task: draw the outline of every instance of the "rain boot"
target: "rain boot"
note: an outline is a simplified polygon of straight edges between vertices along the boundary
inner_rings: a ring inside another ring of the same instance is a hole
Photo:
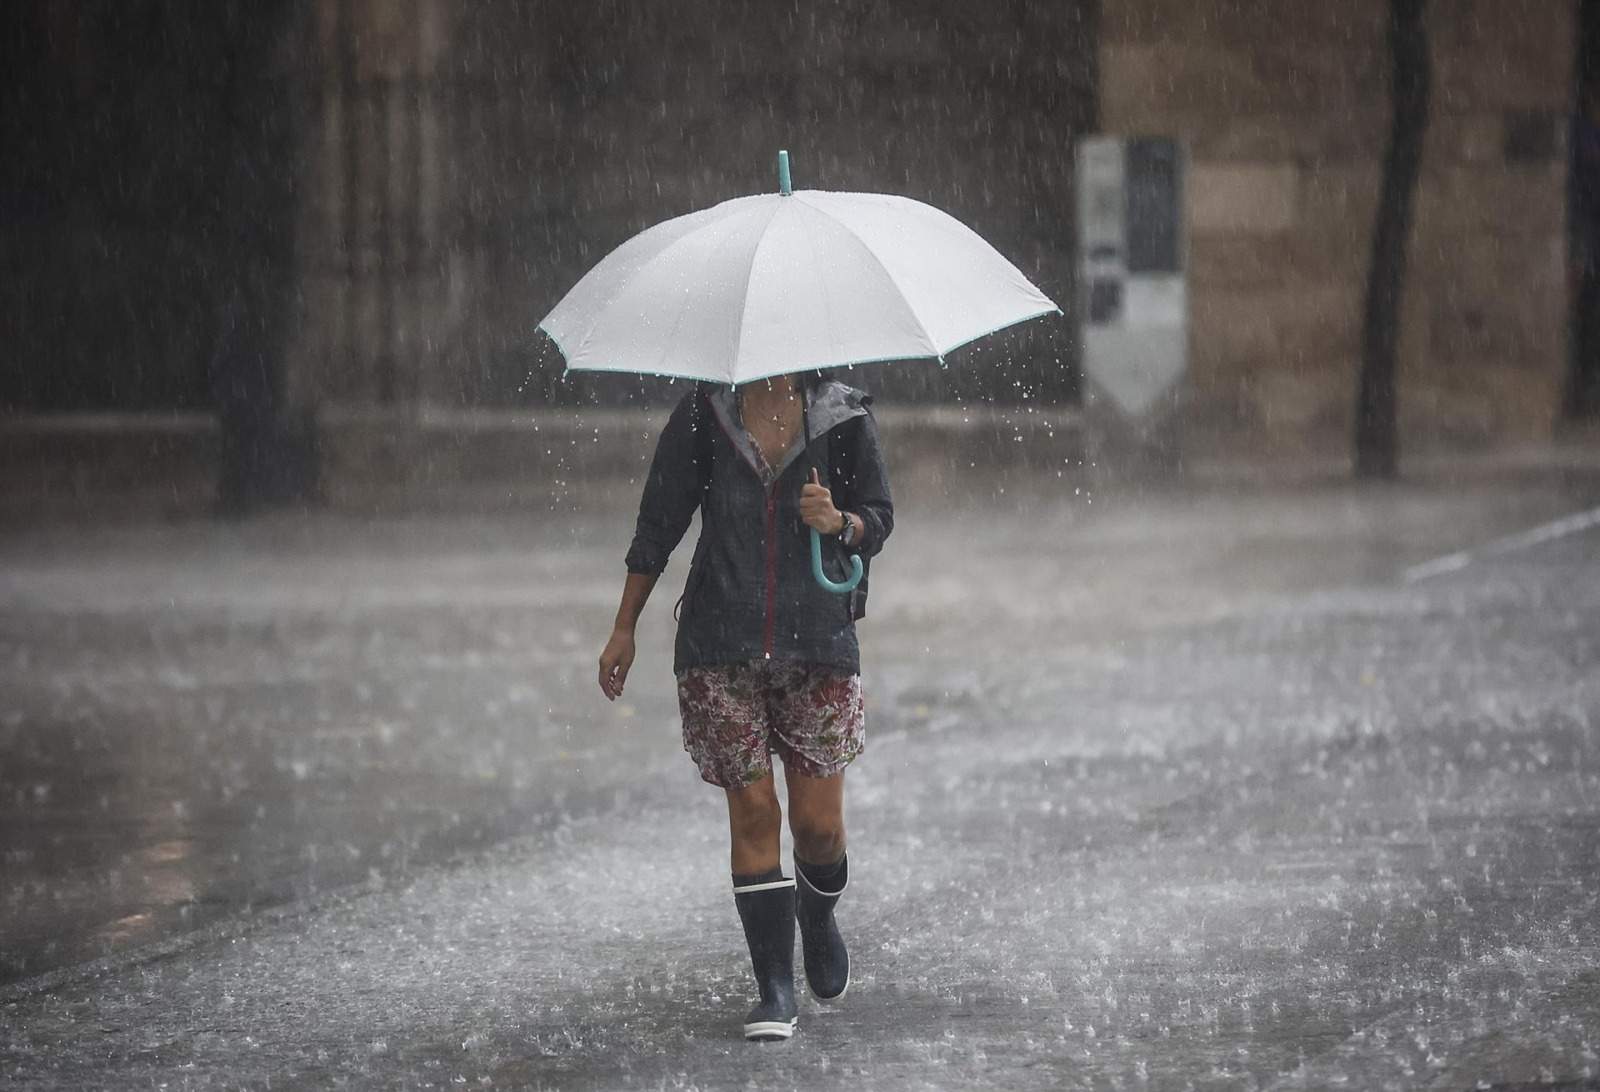
[[[834,919],[834,906],[848,885],[848,865],[846,856],[842,856],[825,886],[832,890],[823,890],[806,875],[806,867],[796,860],[797,891],[796,910],[801,936],[805,974],[810,991],[819,1001],[830,1002],[842,999],[850,982],[850,958]]]
[[[745,932],[761,1000],[748,1014],[743,1028],[746,1039],[756,1040],[790,1039],[797,1024],[797,1006],[794,994],[793,959],[795,924],[795,880],[783,879],[734,887],[737,908]]]

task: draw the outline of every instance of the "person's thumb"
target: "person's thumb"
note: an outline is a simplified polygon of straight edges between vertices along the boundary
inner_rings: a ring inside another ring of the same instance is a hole
[[[820,477],[818,468],[814,466],[811,469],[811,483],[820,485]]]

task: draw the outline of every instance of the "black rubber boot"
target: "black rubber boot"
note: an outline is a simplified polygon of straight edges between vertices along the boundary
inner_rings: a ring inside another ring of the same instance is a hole
[[[800,928],[805,974],[810,991],[819,1001],[830,1002],[842,999],[850,982],[850,958],[834,919],[834,906],[848,885],[848,865],[846,857],[841,857],[835,872],[826,885],[833,890],[823,891],[807,877],[800,863],[796,860],[797,888],[796,913]]]
[[[795,924],[795,882],[792,878],[734,887],[735,899],[749,948],[761,1001],[746,1016],[743,1035],[750,1040],[774,1040],[791,1038],[797,1022],[797,1006],[794,994],[793,959]]]

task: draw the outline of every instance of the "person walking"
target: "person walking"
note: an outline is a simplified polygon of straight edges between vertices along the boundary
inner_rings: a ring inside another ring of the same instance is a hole
[[[823,555],[837,571],[852,554],[866,561],[879,553],[893,528],[893,505],[869,395],[819,371],[765,378],[734,386],[698,383],[678,403],[660,435],[643,491],[616,623],[599,659],[599,686],[610,701],[621,696],[635,657],[635,628],[643,607],[698,508],[702,522],[680,605],[673,660],[685,747],[705,781],[724,790],[728,812],[733,892],[760,994],[743,1025],[750,1040],[789,1039],[797,1025],[792,955],[798,921],[806,983],[820,1001],[842,1000],[850,982],[850,958],[833,912],[849,881],[843,806],[846,767],[865,749],[865,712],[855,622],[865,614],[867,579],[842,595],[822,587],[812,572],[808,527],[823,535]],[[781,809],[774,783],[773,755],[782,761],[788,794],[795,876],[784,876],[780,860]]]

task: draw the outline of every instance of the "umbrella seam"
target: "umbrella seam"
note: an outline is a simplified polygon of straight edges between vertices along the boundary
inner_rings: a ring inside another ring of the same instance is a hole
[[[801,202],[806,207],[837,226],[845,236],[865,252],[880,270],[916,325],[929,349],[928,355],[943,358],[943,353],[895,278],[873,249],[844,222],[821,208],[809,202]]]
[[[680,326],[688,310],[689,296],[686,294],[665,337],[661,339],[661,349],[656,358],[657,363],[666,356],[667,349]],[[765,238],[766,226],[770,226],[772,217],[776,215],[776,206],[773,212],[768,218],[767,224],[761,228],[756,244],[752,251],[750,266],[753,270],[755,254],[759,252],[760,247]],[[742,341],[742,337],[744,321],[743,315],[746,308],[742,308],[735,342],[735,361],[737,361],[737,350]],[[748,298],[750,272],[747,270],[745,281],[745,293]],[[732,382],[731,375],[728,382]],[[723,245],[727,245],[725,240]],[[652,259],[652,264],[656,259]],[[665,249],[662,254],[666,253]]]
[[[825,316],[825,327],[830,333],[830,356],[838,356],[839,340],[835,331],[832,301],[831,282],[829,278],[818,271],[818,276]],[[811,268],[816,269],[817,250],[815,241],[809,234],[804,237],[810,250]]]
[[[747,316],[750,308],[750,294],[754,268],[773,222],[783,207],[781,201],[789,199],[790,195],[783,195],[779,204],[775,205],[757,240],[756,246],[752,250],[746,271],[743,295],[743,304],[740,309],[732,359],[732,375],[728,378],[731,386],[738,373]]]
[[[638,268],[623,283],[613,299],[621,298],[627,290],[648,268],[686,240],[691,237],[692,231],[679,237]],[[574,352],[580,355],[601,324],[598,320],[592,323]],[[671,330],[675,331],[682,317],[682,306],[675,321]],[[665,353],[664,348],[657,358],[657,364]],[[569,369],[571,358],[567,358]]]
[[[633,270],[619,285],[612,297],[620,296],[644,270],[668,251],[692,235],[694,228],[686,228],[678,236]],[[574,353],[581,353],[600,323],[598,317],[587,324],[574,349]],[[557,346],[570,364],[571,356],[566,353],[561,341],[545,324],[552,315],[548,314],[535,328],[545,332]],[[598,265],[583,275],[562,298],[550,314],[554,314],[598,267]],[[679,220],[700,216],[712,212],[714,208],[686,214],[682,217],[666,221],[655,227],[664,227]],[[633,240],[625,241],[606,255],[601,264]]]
[[[691,239],[695,232],[689,230],[638,267],[624,282],[614,298],[620,298],[632,283],[676,248]],[[686,296],[666,336],[661,341],[662,348],[656,359],[658,363],[665,355],[667,343],[681,324],[688,301]],[[597,321],[592,324],[574,351],[575,355],[581,353],[601,324]],[[708,213],[716,210],[716,205],[711,209],[701,210]],[[569,369],[571,357],[567,357]]]

